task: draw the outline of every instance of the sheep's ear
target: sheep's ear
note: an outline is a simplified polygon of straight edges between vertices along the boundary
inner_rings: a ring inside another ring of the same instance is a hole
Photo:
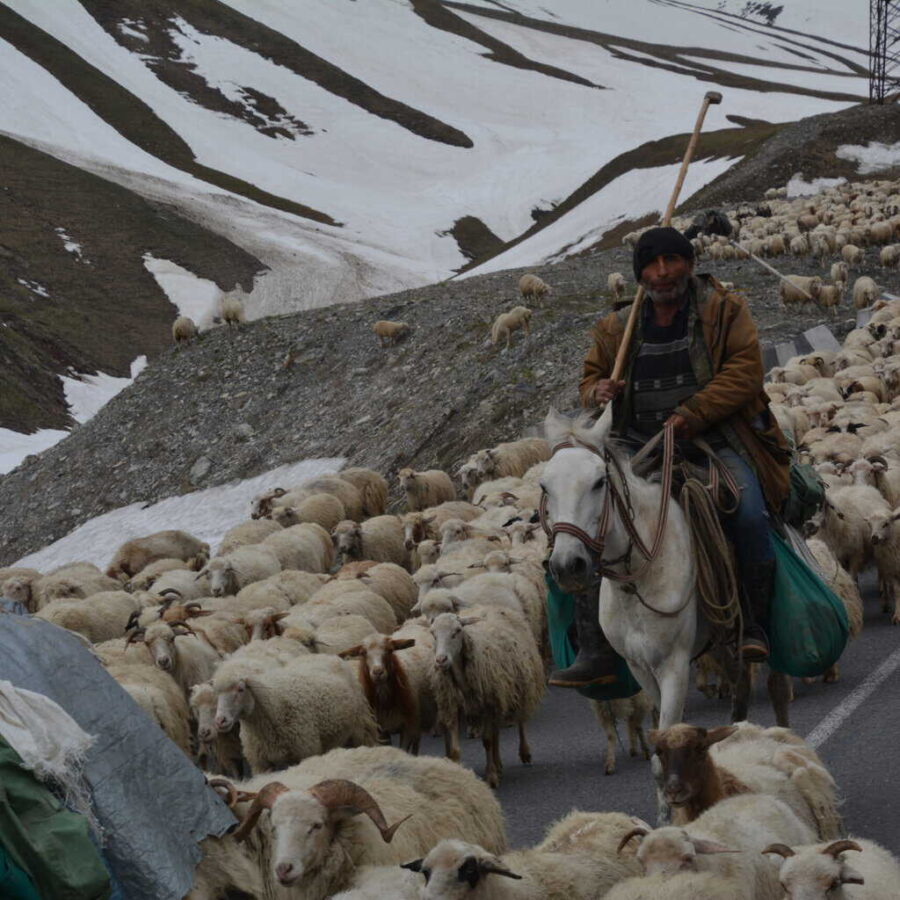
[[[721,741],[731,736],[738,730],[737,726],[730,725],[716,727],[708,730],[706,734],[706,745],[708,746]]]
[[[393,639],[391,642],[391,649],[394,651],[405,649],[414,646],[416,642],[415,639]]]
[[[344,659],[356,658],[361,656],[365,653],[364,649],[360,644],[336,654],[341,658]]]
[[[473,616],[468,617],[462,617],[459,619],[460,623],[463,627],[469,626],[477,623],[481,621],[481,617]]]
[[[422,858],[406,863],[400,865],[401,868],[407,869],[416,872],[421,872],[421,867],[423,862],[423,858]]]
[[[692,839],[692,843],[697,854],[703,854],[738,853],[742,851],[726,847],[718,842],[702,839]]]
[[[194,580],[197,581],[206,576],[206,570],[202,570],[196,575]]]
[[[863,875],[851,866],[845,863],[841,865],[840,878],[842,884],[854,884],[863,885],[865,882]]]

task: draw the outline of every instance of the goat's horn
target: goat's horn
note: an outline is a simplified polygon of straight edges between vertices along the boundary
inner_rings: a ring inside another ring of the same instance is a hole
[[[196,633],[190,625],[185,622],[176,621],[170,625],[173,631],[177,633],[175,629],[182,629],[188,633],[196,637]]]
[[[776,843],[770,845],[760,852],[763,854],[775,853],[785,858],[789,858],[795,855],[793,850],[788,846],[782,843]]]
[[[126,650],[129,644],[144,641],[145,633],[145,628],[138,628],[131,632],[128,637],[126,643]]]
[[[208,785],[220,795],[229,808],[233,808],[238,801],[238,792],[235,786],[225,778],[218,777],[207,780]],[[223,788],[227,796],[222,796],[218,788]]]
[[[175,599],[183,599],[183,595],[181,591],[175,588],[166,588],[158,595],[171,602]]]
[[[354,815],[366,813],[379,830],[385,843],[390,843],[396,831],[410,816],[406,816],[389,827],[377,802],[365,789],[351,781],[340,779],[329,779],[316,784],[308,790],[323,806],[332,811],[343,809]]]
[[[853,840],[839,840],[830,844],[826,847],[820,853],[830,855],[836,859],[839,854],[848,850],[853,850],[862,852],[862,847]]]
[[[289,790],[285,785],[279,782],[269,782],[256,795],[248,794],[245,799],[252,799],[251,805],[240,825],[234,833],[235,838],[239,843],[246,839],[255,826],[264,809],[271,810],[278,797]]]
[[[621,840],[617,849],[617,853],[621,853],[624,848],[634,837],[639,836],[643,837],[650,833],[648,829],[644,827],[636,827],[629,831]]]
[[[508,869],[497,862],[493,862],[489,860],[479,860],[478,867],[481,872],[487,874],[494,874],[517,880],[521,880],[523,876],[517,874]]]

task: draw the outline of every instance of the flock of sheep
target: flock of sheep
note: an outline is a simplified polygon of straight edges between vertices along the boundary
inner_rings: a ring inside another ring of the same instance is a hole
[[[493,791],[502,778],[501,731],[516,726],[519,760],[532,761],[526,728],[543,700],[550,662],[543,565],[547,544],[536,513],[548,444],[532,437],[476,452],[454,473],[400,469],[397,479],[406,512],[388,514],[389,482],[371,469],[353,468],[259,495],[245,520],[227,531],[216,551],[185,531],[164,531],[127,541],[113,555],[106,572],[82,561],[45,573],[23,568],[0,569],[0,594],[21,603],[37,617],[82,635],[106,671],[200,768],[242,824],[230,836],[206,839],[190,900],[214,900],[237,890],[258,898],[565,900],[688,898],[692,900],[832,900],[897,896],[900,863],[870,840],[843,836],[837,786],[816,752],[790,730],[742,723],[708,730],[683,724],[644,734],[651,711],[643,694],[610,703],[590,702],[607,738],[606,773],[615,772],[616,719],[627,721],[631,754],[654,747],[676,823],[659,829],[621,812],[572,812],[550,828],[534,848],[507,853],[504,818]],[[877,567],[883,603],[900,617],[900,302],[876,301],[870,324],[849,334],[840,353],[808,353],[775,370],[767,389],[778,421],[827,484],[827,504],[813,522],[809,546],[847,607],[854,635],[862,627],[862,603],[855,580],[867,565]],[[841,297],[863,246],[882,244],[881,262],[900,222],[900,196],[886,183],[835,188],[814,201],[769,200],[768,215],[734,215],[745,251],[759,255],[842,250],[833,285]],[[485,751],[484,780],[460,765],[460,731],[481,739]],[[493,323],[492,344],[529,325],[530,310],[518,306]],[[711,695],[724,689],[710,658],[701,659],[697,687]],[[446,759],[418,755],[422,736],[443,735]],[[701,235],[696,248],[716,258],[742,250]],[[378,322],[372,329],[384,344],[409,331],[406,323]],[[541,300],[550,288],[528,274],[519,283],[524,299]],[[825,285],[805,281],[801,289],[826,306]],[[187,341],[197,330],[180,318],[172,332]],[[243,309],[222,310],[228,323],[242,322]],[[616,294],[626,286],[618,274],[608,284]]]

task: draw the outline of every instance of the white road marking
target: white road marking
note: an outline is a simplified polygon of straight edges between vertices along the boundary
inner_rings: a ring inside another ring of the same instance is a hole
[[[839,704],[807,735],[806,740],[813,748],[818,748],[836,732],[853,712],[867,700],[876,689],[900,667],[900,648],[898,648]]]

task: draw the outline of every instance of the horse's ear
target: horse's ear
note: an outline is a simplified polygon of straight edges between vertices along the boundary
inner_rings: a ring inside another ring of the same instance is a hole
[[[551,446],[559,442],[559,439],[571,429],[571,421],[551,406],[544,421],[544,429],[547,439]]]
[[[591,428],[589,434],[589,441],[594,447],[601,448],[603,447],[612,430],[613,418],[613,403],[608,403],[605,409],[600,417]]]

